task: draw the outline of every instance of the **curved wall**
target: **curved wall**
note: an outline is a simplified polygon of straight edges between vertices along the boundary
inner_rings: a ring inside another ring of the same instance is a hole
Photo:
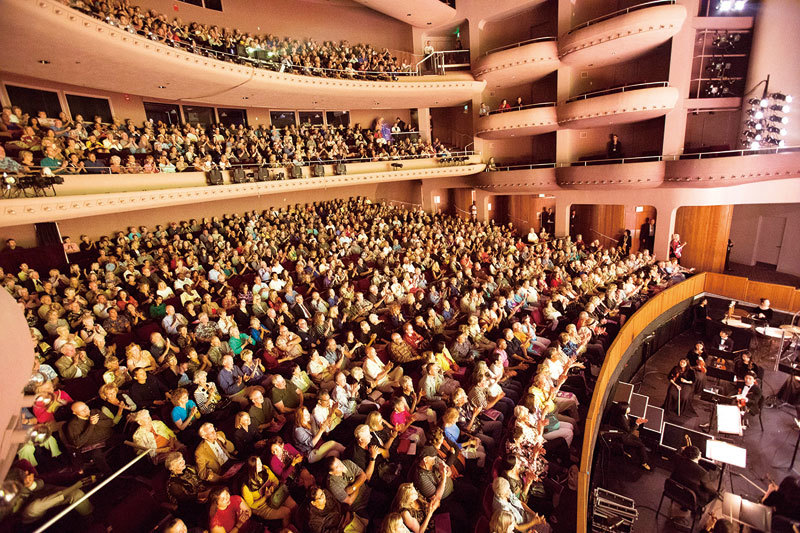
[[[558,121],[559,125],[571,128],[588,128],[641,121],[664,115],[676,106],[679,96],[678,88],[671,87],[648,87],[602,95],[560,103],[557,107]]]
[[[555,71],[560,66],[556,40],[543,40],[489,53],[481,57],[474,62],[472,71],[477,80],[485,80],[490,88],[504,87],[533,82]]]
[[[508,111],[500,113],[496,113],[478,118],[476,136],[486,139],[503,139],[518,136],[528,136],[555,131],[558,127],[555,104],[550,106]]]
[[[670,5],[658,5],[622,14],[569,32],[559,37],[559,56],[564,64],[574,67],[597,67],[626,61],[654,48],[668,40],[680,30],[687,16],[687,10],[683,5],[674,4]]]
[[[749,155],[738,157],[713,157],[698,159],[681,159],[668,162],[664,179],[665,185],[676,187],[700,187],[705,188],[730,186],[769,180],[793,178],[800,175],[800,152],[786,152],[775,154]]]
[[[173,100],[184,100],[234,107],[243,106],[297,109],[378,109],[432,107],[459,105],[481,91],[485,84],[460,75],[445,81],[439,77],[407,77],[395,82],[361,81],[286,74],[213,59],[181,50],[123,31],[51,0],[18,0],[0,4],[0,46],[4,51],[4,70],[17,74],[123,93],[131,93]],[[40,64],[38,59],[47,59],[51,64]],[[70,43],[66,48],[59,43]]]
[[[556,188],[556,168],[538,168],[536,169],[525,169],[504,171],[484,172],[475,175],[473,179],[474,186],[500,194],[512,192],[536,192]]]
[[[620,189],[637,188],[651,188],[660,186],[664,180],[665,170],[665,163],[661,161],[644,162],[607,165],[572,166],[559,166],[556,170],[557,182],[560,187],[579,189],[605,188],[612,187]]]

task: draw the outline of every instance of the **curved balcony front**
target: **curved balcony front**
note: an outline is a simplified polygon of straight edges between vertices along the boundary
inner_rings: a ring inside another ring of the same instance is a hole
[[[490,140],[503,139],[518,136],[530,136],[555,131],[558,127],[558,122],[556,114],[556,107],[554,102],[534,104],[504,111],[495,111],[485,116],[479,118],[476,135],[481,138]]]
[[[473,67],[473,73],[476,79],[486,81],[488,86],[492,88],[511,86],[533,82],[555,71],[560,65],[555,37],[543,37],[491,50],[476,61]]]
[[[557,106],[558,124],[563,127],[574,128],[588,128],[627,123],[637,122],[664,115],[675,107],[679,96],[679,89],[668,86],[667,82],[658,82],[633,85],[589,93],[572,98]]]
[[[763,181],[795,178],[800,177],[800,147],[789,147],[771,150],[744,150],[675,156],[673,160],[667,162],[664,186],[681,187],[709,188],[731,186]]]
[[[416,27],[423,28],[430,26],[439,26],[452,20],[456,15],[456,9],[439,0],[404,0],[400,3],[396,0],[353,0],[356,2],[398,20]]]
[[[656,0],[621,10],[577,26],[559,38],[558,46],[560,60],[566,65],[574,67],[596,67],[625,61],[641,55],[667,41],[679,31],[687,17],[687,9],[682,5],[676,4],[674,0]]]
[[[458,164],[444,163],[436,159],[423,159],[358,163],[347,163],[347,175],[333,175],[333,166],[325,165],[325,177],[311,177],[308,166],[302,168],[302,178],[246,183],[234,183],[227,171],[223,172],[223,185],[208,186],[204,172],[193,172],[165,174],[66,175],[63,183],[55,186],[57,196],[37,197],[17,197],[3,199],[0,205],[0,226],[7,226],[156,208],[276,194],[414,180],[421,180],[472,175],[481,172],[485,167],[479,154],[471,154]],[[394,171],[391,163],[402,163],[403,167]],[[284,168],[277,171],[283,174]]]
[[[508,167],[500,167],[496,170],[483,172],[474,175],[472,179],[475,187],[498,193],[537,192],[544,190],[552,190],[557,189],[556,173],[555,164],[546,164],[534,165],[515,165]]]
[[[560,164],[556,169],[557,184],[561,187],[575,189],[605,189],[612,187],[616,189],[647,188],[659,187],[663,182],[665,174],[665,162],[660,160],[646,160],[637,162],[634,158],[633,162],[616,163],[602,162],[572,163]]]
[[[3,70],[17,74],[121,93],[234,107],[247,107],[327,109],[385,109],[452,106],[461,104],[483,90],[485,84],[463,76],[452,77],[401,76],[398,81],[366,81],[287,74],[244,64],[213,59],[129,33],[51,0],[18,0],[3,3],[0,9],[0,46],[4,51]]]

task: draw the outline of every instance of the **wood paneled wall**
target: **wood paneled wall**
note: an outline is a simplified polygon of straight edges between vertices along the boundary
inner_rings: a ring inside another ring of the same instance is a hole
[[[472,189],[464,188],[452,189],[452,204],[453,208],[450,214],[464,218],[468,218],[472,201]]]
[[[687,206],[679,208],[676,215],[675,232],[679,234],[681,241],[687,243],[683,250],[682,265],[699,271],[722,272],[724,268],[724,264],[733,211],[733,205],[722,205],[718,206]]]
[[[642,212],[635,212],[635,206],[634,209],[634,228],[626,228],[631,230],[633,240],[631,250],[632,252],[636,252],[640,251],[640,227],[644,224],[646,219],[651,218],[657,218],[657,211],[654,206],[644,205]]]
[[[584,242],[588,243],[597,239],[605,247],[616,246],[625,228],[625,206],[621,205],[573,205],[571,209],[575,211],[575,222],[573,235],[581,234]]]
[[[509,221],[512,222],[520,234],[524,235],[528,233],[531,227],[535,228],[537,233],[541,231],[541,219],[540,215],[543,208],[548,207],[555,208],[555,198],[541,198],[536,195],[510,195],[509,200],[508,211]]]
[[[708,273],[705,286],[706,292],[757,305],[762,297],[769,299],[773,308],[791,312],[800,311],[800,290],[794,287],[753,281],[743,277],[714,273]]]

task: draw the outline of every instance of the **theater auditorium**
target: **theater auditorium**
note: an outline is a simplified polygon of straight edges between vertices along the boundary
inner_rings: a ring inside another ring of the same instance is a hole
[[[0,3],[0,363],[0,533],[463,533],[800,532],[800,132],[794,99],[800,95],[800,1],[780,0],[6,0]]]

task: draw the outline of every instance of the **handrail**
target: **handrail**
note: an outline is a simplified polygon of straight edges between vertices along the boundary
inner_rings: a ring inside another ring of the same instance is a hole
[[[538,103],[528,104],[525,105],[512,107],[504,109],[496,109],[488,112],[485,116],[499,114],[503,113],[534,108],[549,107],[555,106],[557,102],[542,102]]]
[[[612,387],[612,381],[626,351],[638,335],[665,310],[702,292],[705,287],[706,273],[700,273],[682,282],[676,284],[655,295],[642,305],[622,326],[606,353],[605,359],[598,375],[591,401],[586,414],[580,466],[578,476],[577,533],[583,533],[588,531],[589,494],[590,490],[592,465],[595,448],[605,404]]]
[[[483,54],[487,57],[489,54],[514,48],[519,47],[536,42],[556,41],[558,37],[554,36],[548,36],[546,37],[542,37],[529,39],[524,41],[491,49]]]
[[[675,4],[677,0],[654,0],[616,11],[590,20],[574,27],[567,32],[568,34],[596,23],[613,18],[619,15],[628,13],[642,9],[645,9],[654,5],[662,5]]]
[[[790,146],[788,147],[760,148],[756,149],[742,149],[721,151],[677,154],[667,154],[644,156],[599,159],[584,161],[552,162],[533,164],[517,164],[501,166],[496,166],[492,171],[499,171],[523,169],[545,168],[550,167],[560,168],[572,166],[589,166],[603,164],[621,164],[657,161],[675,161],[689,159],[698,159],[724,157],[759,155],[800,152],[800,146]]]
[[[622,86],[601,90],[591,92],[572,97],[564,101],[564,103],[570,103],[575,101],[582,100],[604,95],[617,93],[654,87],[669,87],[669,81],[662,81],[660,82],[646,82]]]

